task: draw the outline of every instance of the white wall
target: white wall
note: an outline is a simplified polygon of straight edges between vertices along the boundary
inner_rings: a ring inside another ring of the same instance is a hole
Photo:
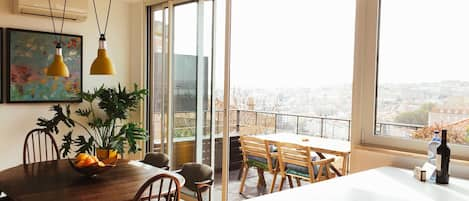
[[[130,78],[131,67],[137,69],[141,68],[141,63],[136,63],[130,59],[132,36],[132,25],[131,20],[140,20],[130,18],[131,6],[128,1],[113,1],[107,37],[108,43],[108,52],[114,64],[117,74],[114,76],[89,76],[89,68],[97,53],[98,41],[99,36],[91,1],[89,3],[89,15],[87,21],[78,23],[66,21],[64,27],[64,33],[76,34],[83,35],[83,86],[85,91],[104,84],[107,86],[115,86],[119,82],[125,85],[129,85],[137,80]],[[17,165],[22,163],[22,148],[25,136],[27,132],[35,127],[36,119],[41,116],[51,117],[48,108],[53,104],[8,104],[4,103],[0,105],[0,170]],[[52,27],[50,18],[29,16],[13,14],[12,9],[12,0],[0,0],[0,27],[7,28],[17,28],[52,32]],[[96,1],[102,24],[105,18],[105,12],[108,1]],[[61,137],[57,136],[56,140],[60,145]]]

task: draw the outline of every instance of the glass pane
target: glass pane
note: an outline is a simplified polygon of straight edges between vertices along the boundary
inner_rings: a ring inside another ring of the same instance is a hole
[[[165,109],[164,105],[165,95],[166,90],[164,79],[164,60],[163,53],[164,45],[163,38],[164,32],[165,26],[164,28],[163,10],[158,10],[153,12],[152,34],[153,64],[152,68],[153,74],[152,82],[153,87],[152,106],[151,128],[153,139],[153,147],[152,151],[157,152],[165,152],[162,149],[162,137],[164,133],[164,119]]]
[[[173,167],[177,168],[185,163],[195,161],[195,141],[196,123],[197,89],[197,2],[174,6],[174,44],[173,61],[174,107],[173,151]]]
[[[243,194],[239,194],[240,182],[238,178],[240,165],[243,159],[236,139],[241,135],[291,133],[343,140],[349,140],[351,111],[355,25],[355,1],[347,0],[295,0],[283,1],[261,0],[234,0],[232,9],[231,74],[231,116],[230,123],[231,139],[229,200],[241,200],[257,196],[268,192],[269,188],[257,188],[258,175],[255,169],[249,170]],[[271,184],[273,176],[266,171],[265,175],[267,186]]]
[[[215,18],[214,25],[215,29],[214,36],[214,42],[213,46],[215,50],[214,58],[213,75],[214,79],[212,80],[214,89],[213,93],[215,114],[214,115],[215,120],[214,124],[215,126],[213,135],[215,143],[213,146],[214,148],[213,152],[214,154],[214,168],[215,170],[213,194],[212,200],[222,200],[222,174],[221,176],[222,168],[222,162],[223,158],[222,153],[223,149],[222,144],[223,122],[223,103],[224,95],[223,97],[224,81],[224,72],[225,28],[225,1],[221,0],[222,1],[214,1],[215,9]]]
[[[461,0],[382,0],[380,23],[380,29],[377,104],[377,118],[376,134],[411,139],[429,140],[434,129],[448,128],[448,139],[450,143],[469,144],[469,79],[466,68],[469,64],[467,57],[469,53],[469,26],[462,26],[469,18],[469,2]]]
[[[212,125],[212,109],[211,111],[212,103],[212,98],[213,94],[212,89],[213,82],[212,77],[212,46],[213,36],[212,38],[213,30],[213,1],[203,1],[203,47],[202,60],[203,65],[198,68],[204,71],[199,79],[203,80],[202,88],[199,88],[199,91],[203,91],[202,95],[203,107],[203,121],[203,151],[202,156],[204,164],[211,165],[212,161],[212,137],[211,133]]]

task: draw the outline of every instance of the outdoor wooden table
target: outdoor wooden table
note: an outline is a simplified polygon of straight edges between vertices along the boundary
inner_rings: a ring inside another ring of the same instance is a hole
[[[291,143],[310,147],[312,151],[316,152],[319,157],[323,159],[325,158],[324,154],[329,154],[338,156],[343,157],[342,172],[338,171],[337,168],[332,165],[331,168],[338,176],[342,176],[347,174],[348,170],[348,163],[349,157],[351,150],[351,146],[350,142],[346,141],[316,137],[306,135],[286,133],[278,133],[276,134],[268,134],[256,135],[254,136],[267,141],[276,142]]]
[[[70,165],[68,160],[58,160],[17,166],[0,172],[0,187],[12,200],[19,201],[89,201],[93,200],[106,201],[132,201],[138,190],[144,183],[148,179],[158,174],[167,173],[173,175],[179,180],[181,187],[185,184],[185,180],[181,175],[135,161],[119,160],[117,166],[103,173],[92,178],[85,177],[74,170]]]

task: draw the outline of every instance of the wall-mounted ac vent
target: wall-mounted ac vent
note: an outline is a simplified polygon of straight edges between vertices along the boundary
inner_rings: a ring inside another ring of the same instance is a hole
[[[15,13],[31,15],[40,16],[50,17],[51,15],[49,7],[49,0],[14,0],[14,7]],[[70,20],[81,22],[81,21],[85,21],[88,15],[88,0],[68,0],[67,3],[66,11],[65,15],[65,19]],[[62,18],[63,12],[64,0],[51,0],[52,6],[52,12],[53,16]]]

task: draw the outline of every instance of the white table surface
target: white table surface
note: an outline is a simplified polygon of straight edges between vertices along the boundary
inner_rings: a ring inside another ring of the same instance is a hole
[[[323,201],[469,201],[469,180],[459,179],[450,176],[449,185],[439,185],[427,182],[421,182],[415,179],[411,170],[402,169],[391,167],[383,167],[381,168],[373,169],[317,183],[285,190],[271,194],[254,198],[249,200],[256,201],[293,201],[300,200]]]

